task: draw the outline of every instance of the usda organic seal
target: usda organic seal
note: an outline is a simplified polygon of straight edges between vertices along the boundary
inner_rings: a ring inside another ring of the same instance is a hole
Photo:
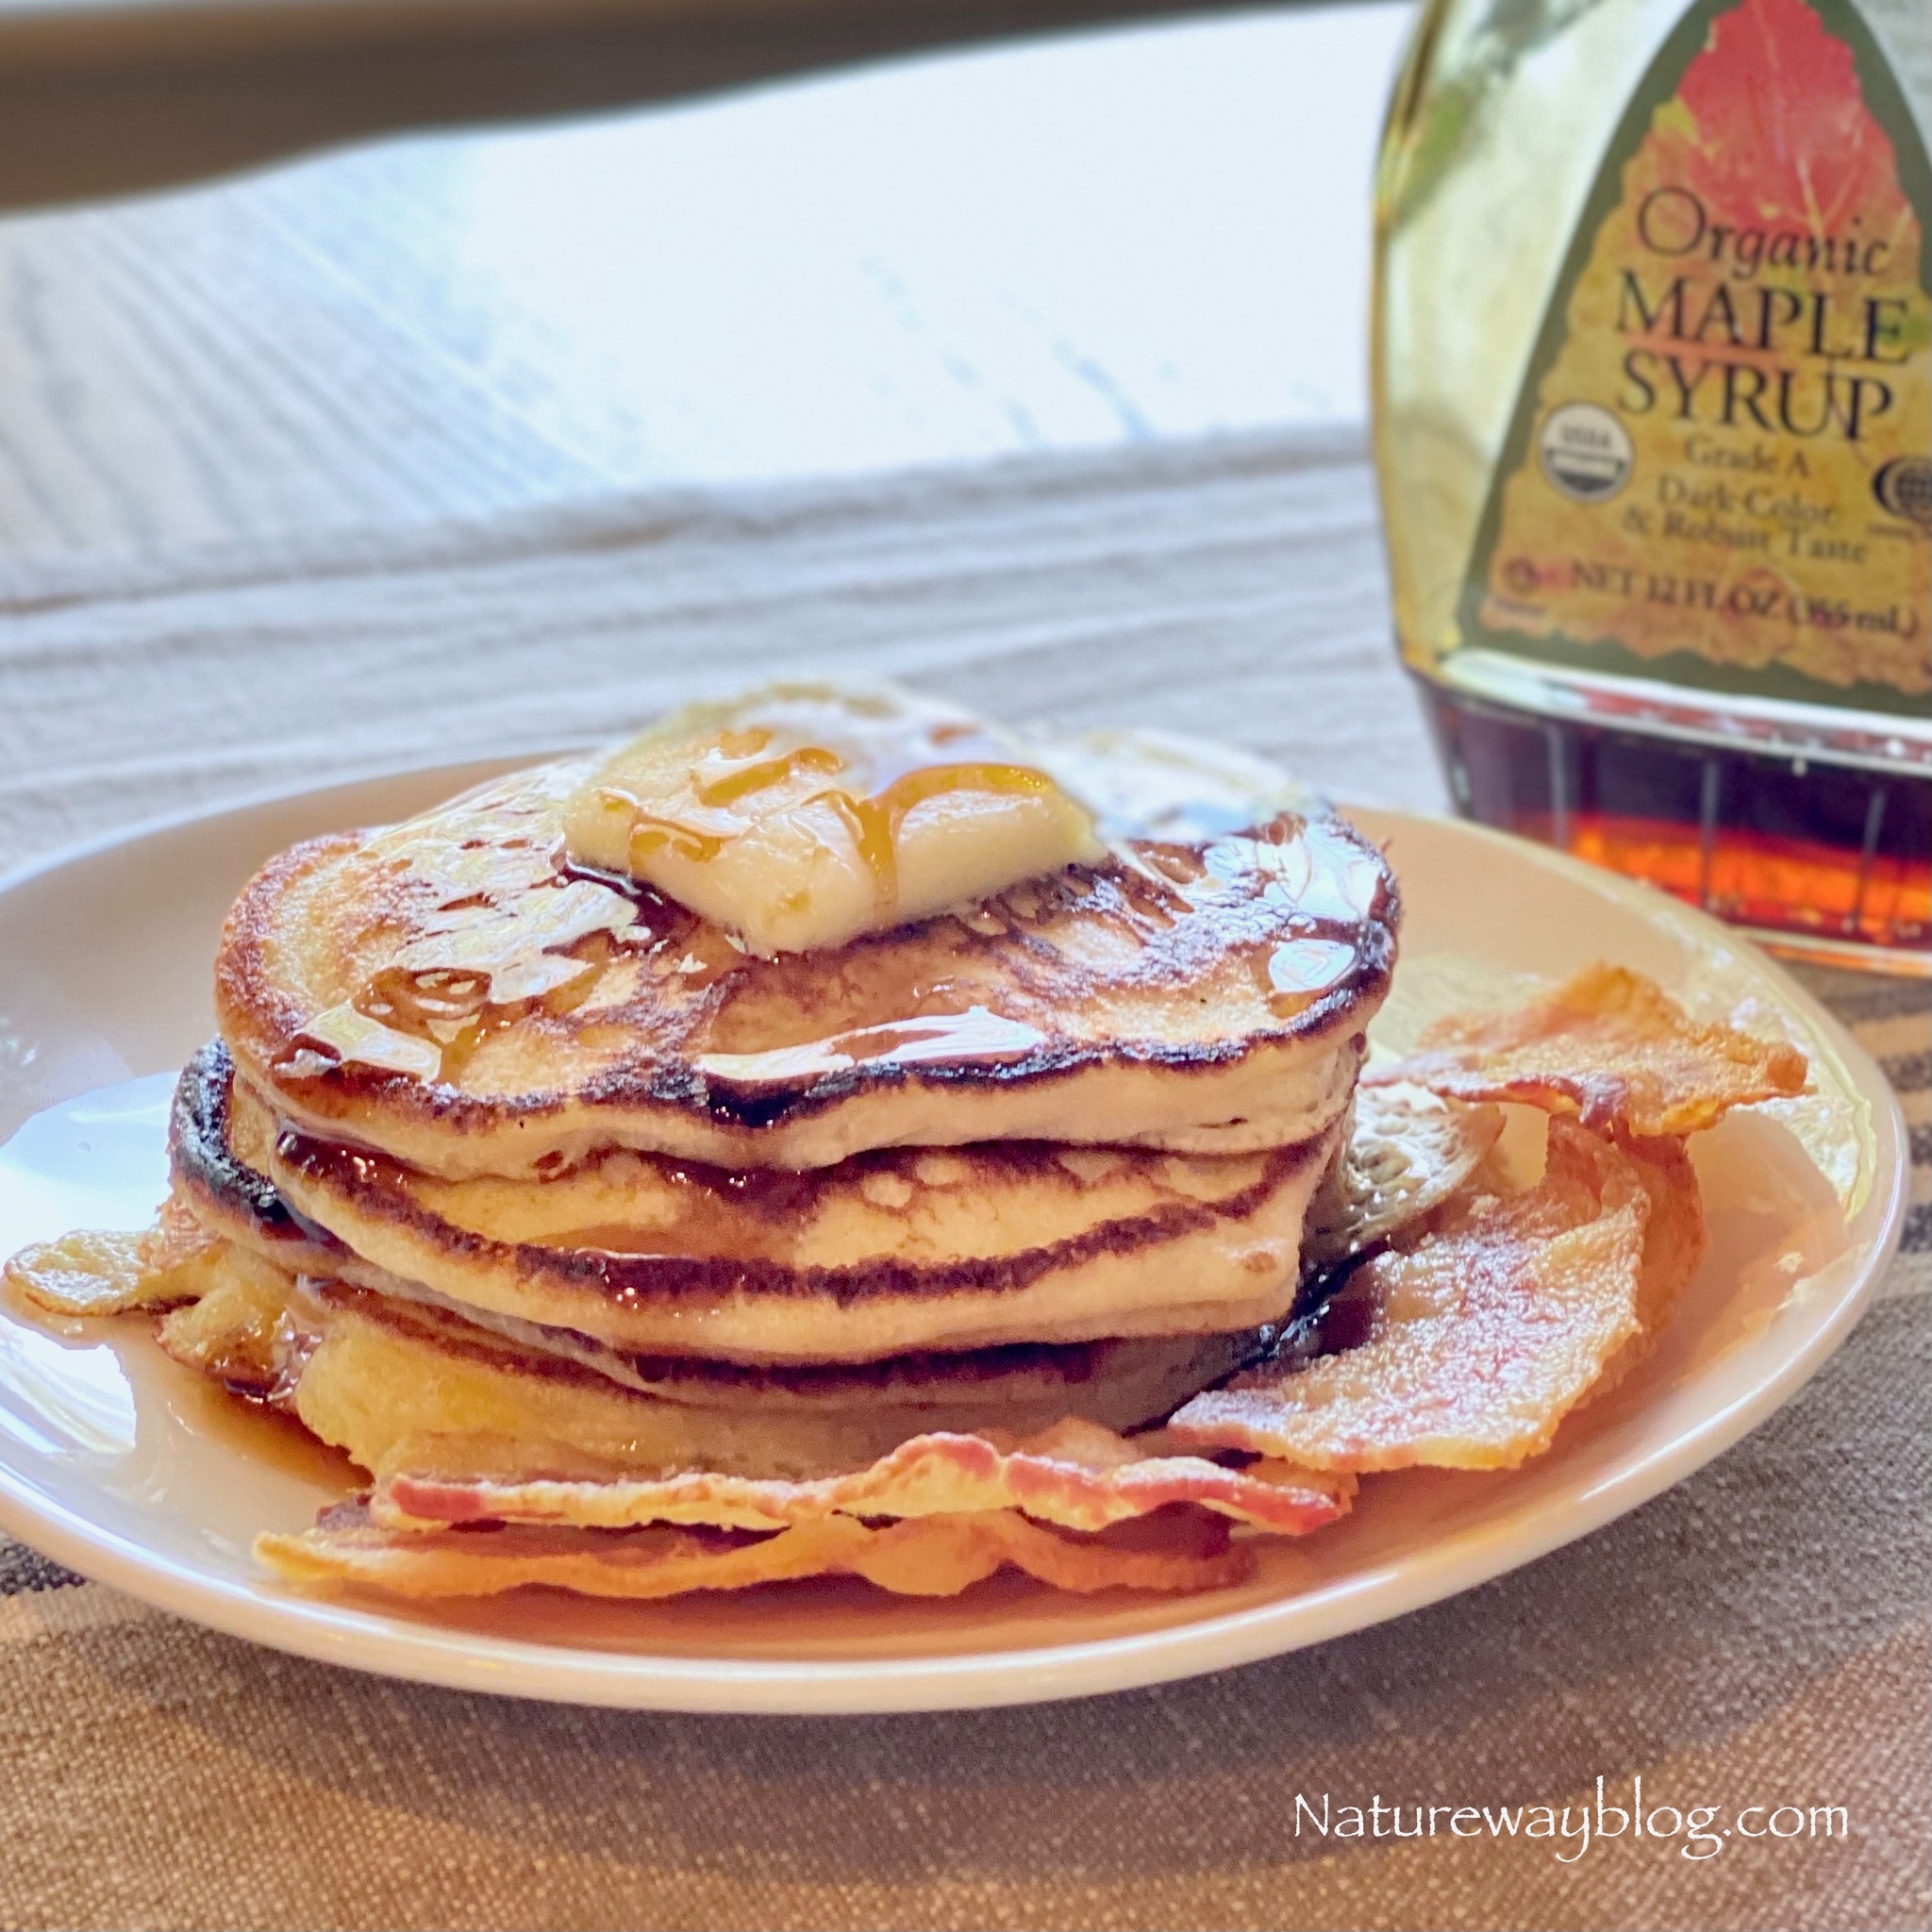
[[[1607,408],[1588,402],[1574,402],[1558,407],[1544,420],[1539,442],[1541,465],[1548,481],[1571,499],[1585,502],[1604,501],[1614,495],[1629,477],[1635,457],[1630,436],[1618,417]]]

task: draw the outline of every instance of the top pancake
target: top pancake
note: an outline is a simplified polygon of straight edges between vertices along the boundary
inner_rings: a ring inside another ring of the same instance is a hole
[[[1184,1152],[1235,1152],[1312,1139],[1340,1115],[1352,1093],[1367,1022],[1385,995],[1394,957],[1395,887],[1379,852],[1337,818],[1284,814],[1241,833],[1121,841],[1109,862],[1027,882],[980,906],[856,940],[833,950],[758,959],[684,908],[645,890],[573,871],[562,855],[560,809],[591,763],[578,758],[510,775],[398,827],[313,840],[270,861],[230,912],[216,966],[219,1024],[244,1074],[293,1125],[377,1148],[435,1175],[544,1174],[614,1145],[732,1167],[819,1168],[871,1148],[1016,1139],[1151,1144]]]

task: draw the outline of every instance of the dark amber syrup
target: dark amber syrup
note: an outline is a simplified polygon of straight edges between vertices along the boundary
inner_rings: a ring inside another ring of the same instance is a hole
[[[1753,932],[1773,947],[1878,971],[1925,974],[1932,960],[1932,783],[1897,773],[1794,756],[1665,741],[1653,736],[1554,720],[1468,698],[1423,681],[1421,688],[1458,809],[1466,816],[1550,844],[1654,886]]]

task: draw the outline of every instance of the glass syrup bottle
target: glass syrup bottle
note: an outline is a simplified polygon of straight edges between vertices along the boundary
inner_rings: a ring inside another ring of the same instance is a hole
[[[1886,970],[1932,968],[1932,6],[1914,0],[1428,0],[1397,82],[1378,168],[1374,349],[1375,440],[1399,645],[1419,682],[1459,810],[1645,879],[1748,927],[1780,949]]]

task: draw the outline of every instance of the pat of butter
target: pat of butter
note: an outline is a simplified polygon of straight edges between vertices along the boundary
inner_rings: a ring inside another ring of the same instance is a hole
[[[1106,857],[1089,812],[1016,746],[967,713],[906,692],[785,685],[679,712],[611,755],[566,806],[566,847],[577,863],[643,881],[734,934],[761,956],[824,947],[991,896],[1023,880]]]

